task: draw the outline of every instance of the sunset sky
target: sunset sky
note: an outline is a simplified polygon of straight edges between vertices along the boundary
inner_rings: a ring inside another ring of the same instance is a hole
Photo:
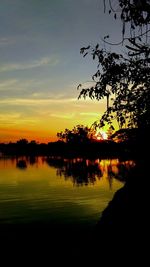
[[[67,128],[71,128],[78,124],[82,124],[90,126],[94,121],[99,119],[105,109],[106,105],[105,101],[99,102],[88,100],[78,100],[78,94],[77,87],[79,83],[89,84],[92,75],[97,69],[96,63],[90,57],[84,58],[80,55],[80,48],[89,44],[95,45],[99,42],[103,45],[101,38],[108,34],[112,36],[111,40],[116,42],[121,39],[120,32],[120,27],[110,15],[104,13],[103,0],[0,0],[0,142],[15,141],[22,138],[27,138],[29,141],[35,139],[40,142],[44,142],[57,140],[56,133]]]

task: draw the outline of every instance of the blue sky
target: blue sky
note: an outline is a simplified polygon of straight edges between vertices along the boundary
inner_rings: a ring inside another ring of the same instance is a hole
[[[95,45],[99,42],[103,45],[101,38],[109,33],[113,42],[121,39],[120,23],[116,22],[112,17],[104,13],[103,0],[0,0],[0,102],[0,141],[15,140],[19,138],[23,138],[36,139],[41,141],[50,140],[54,140],[57,132],[67,128],[71,128],[77,124],[82,124],[89,125],[100,117],[105,108],[105,102],[77,100],[78,95],[77,86],[80,83],[85,83],[91,79],[91,75],[96,71],[96,64],[90,57],[84,58],[80,55],[80,48],[89,44]]]

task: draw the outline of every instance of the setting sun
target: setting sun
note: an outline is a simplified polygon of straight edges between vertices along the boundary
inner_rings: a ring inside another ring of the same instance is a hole
[[[108,138],[108,136],[106,132],[102,130],[98,130],[95,135],[95,138],[98,140],[107,140]]]

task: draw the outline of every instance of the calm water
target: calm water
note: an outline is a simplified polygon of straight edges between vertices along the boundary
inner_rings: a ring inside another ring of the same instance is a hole
[[[57,158],[49,158],[49,159],[40,157],[34,158],[6,158],[0,157],[0,224],[6,224],[26,223],[35,222],[53,223],[59,225],[75,223],[80,225],[95,224],[99,219],[102,212],[117,190],[123,186],[124,176],[134,162],[122,162],[120,163],[118,159],[108,160],[92,160],[74,159],[70,160]]]

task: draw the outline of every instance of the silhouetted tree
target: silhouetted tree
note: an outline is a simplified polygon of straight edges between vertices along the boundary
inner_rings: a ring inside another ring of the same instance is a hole
[[[148,35],[150,23],[150,3],[148,0],[140,1],[119,0],[114,3],[118,3],[120,11],[116,13],[110,0],[109,3],[110,8],[109,13],[114,13],[114,18],[117,18],[118,14],[123,23],[122,32],[122,41],[115,44],[117,45],[121,44],[124,48],[124,53],[111,52],[104,48],[100,48],[99,43],[94,47],[89,46],[81,48],[80,52],[84,57],[88,54],[92,55],[93,60],[97,60],[98,71],[92,76],[93,86],[85,88],[80,84],[77,89],[81,89],[79,97],[88,97],[99,100],[106,98],[106,110],[99,122],[94,125],[101,127],[105,125],[105,123],[112,124],[113,120],[116,119],[120,129],[124,126],[133,127],[143,128],[150,130],[150,67],[149,69],[150,61],[150,54],[149,37]],[[108,42],[109,46],[112,43],[107,41],[108,36],[104,36],[105,47]],[[131,28],[129,33],[125,38],[126,29]],[[104,8],[106,12],[106,1],[104,1]],[[128,25],[129,23],[129,27],[125,27]]]
[[[127,129],[129,128],[125,129],[121,129],[117,131],[113,134],[112,134],[111,138],[116,141],[119,142],[128,141],[132,141],[132,142],[136,140],[138,134],[138,130],[137,128],[129,129],[131,128]]]
[[[80,125],[75,126],[72,130],[67,129],[66,128],[64,132],[57,133],[57,137],[61,139],[59,140],[63,140],[67,143],[85,143],[89,141],[92,135],[91,129],[86,126]]]
[[[28,144],[28,140],[26,139],[21,139],[17,141],[17,144],[20,145],[27,145]]]
[[[35,140],[31,140],[30,143],[32,145],[37,145],[37,142]]]

